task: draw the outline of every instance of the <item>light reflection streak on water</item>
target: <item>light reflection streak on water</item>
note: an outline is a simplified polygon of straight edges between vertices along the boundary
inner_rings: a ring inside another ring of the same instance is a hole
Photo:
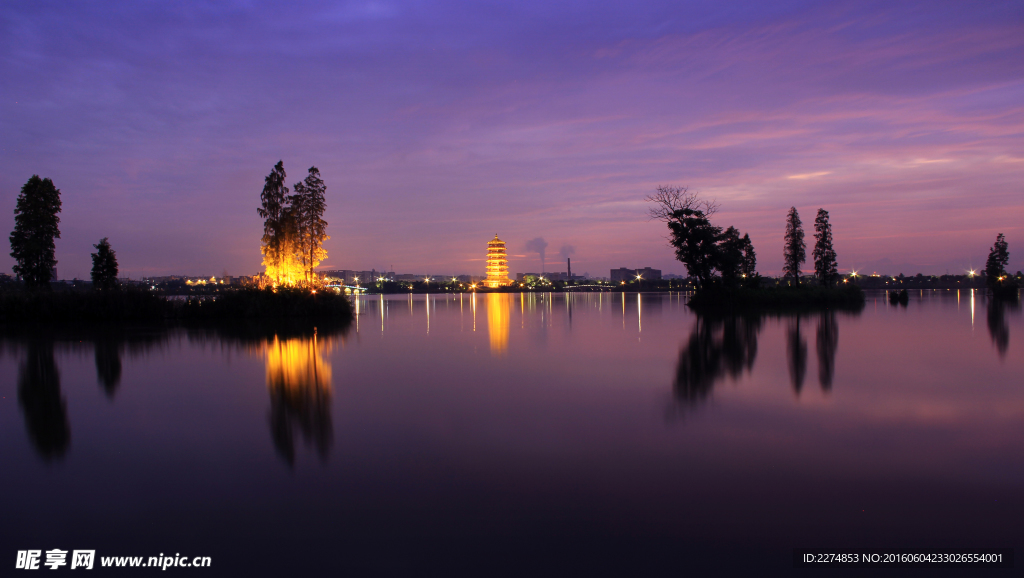
[[[491,354],[495,356],[503,356],[508,347],[509,331],[510,305],[506,294],[491,293],[486,296],[487,317]]]
[[[971,323],[972,331],[974,330],[975,318],[975,289],[972,288],[971,291],[970,307],[971,313]]]
[[[638,333],[641,333],[642,331],[641,308],[642,310],[641,301],[641,294],[639,293],[637,294],[638,316]],[[639,335],[638,340],[639,342]]]
[[[622,320],[623,330],[625,330],[625,294],[624,291],[621,295],[622,307]]]
[[[524,298],[524,294],[520,293],[521,316],[521,329],[525,329],[525,319]]]

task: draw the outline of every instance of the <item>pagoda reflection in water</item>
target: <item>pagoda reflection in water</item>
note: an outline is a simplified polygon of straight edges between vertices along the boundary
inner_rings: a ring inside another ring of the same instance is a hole
[[[492,355],[500,356],[504,354],[508,346],[511,303],[512,295],[503,293],[488,293],[486,297],[487,318],[490,343],[490,348]]]

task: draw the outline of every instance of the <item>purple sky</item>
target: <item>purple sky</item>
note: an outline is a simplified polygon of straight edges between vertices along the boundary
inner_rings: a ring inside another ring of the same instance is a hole
[[[565,270],[557,251],[571,244],[574,272],[608,275],[608,268],[648,266],[684,273],[664,239],[665,225],[647,220],[643,197],[660,184],[686,185],[721,203],[714,223],[751,233],[762,274],[780,272],[785,210],[797,206],[809,236],[817,207],[830,210],[841,270],[872,268],[888,257],[893,273],[941,273],[981,267],[998,231],[1008,236],[1012,270],[1024,269],[1024,2],[746,2],[724,7],[722,2],[424,2],[282,3],[44,2],[3,2],[0,11],[0,226],[9,233],[19,187],[34,173],[54,179],[64,202],[57,252],[59,276],[88,278],[92,243],[109,236],[124,274],[251,274],[260,270],[261,221],[255,213],[265,175],[283,158],[290,186],[316,164],[328,185],[328,268],[392,268],[399,273],[482,273],[486,242],[496,233],[509,244],[511,272],[538,271],[539,258],[525,247],[530,238],[547,239],[548,270]],[[14,263],[4,249],[0,271]]]

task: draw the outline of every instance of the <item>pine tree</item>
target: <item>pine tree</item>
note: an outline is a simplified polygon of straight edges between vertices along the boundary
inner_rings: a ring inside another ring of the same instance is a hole
[[[11,256],[17,261],[12,271],[25,281],[26,286],[33,289],[48,288],[56,265],[54,239],[60,238],[58,214],[61,210],[60,192],[49,178],[42,179],[37,175],[33,175],[22,188],[18,198],[15,210],[15,227],[10,236]]]
[[[105,237],[93,247],[97,249],[97,253],[91,253],[93,265],[91,275],[94,288],[104,290],[115,289],[117,285],[118,264],[116,258],[116,253],[112,250],[107,238]]]
[[[785,277],[790,278],[794,286],[799,285],[801,272],[799,267],[806,259],[804,237],[801,220],[795,207],[791,207],[787,217],[787,223],[785,236],[784,259],[784,271]]]
[[[264,257],[263,262],[267,275],[276,284],[292,282],[297,268],[294,263],[295,227],[292,210],[289,206],[289,189],[285,185],[286,173],[283,167],[283,161],[279,161],[265,180],[265,185],[261,194],[262,206],[257,209],[258,214],[265,219],[261,250]]]
[[[989,288],[994,288],[1000,284],[1007,275],[1005,268],[1009,261],[1008,245],[1003,234],[1001,233],[997,235],[996,241],[991,249],[986,263],[986,267],[985,271],[987,284]]]
[[[814,223],[816,243],[813,252],[813,256],[815,264],[815,275],[820,283],[825,286],[831,286],[838,276],[838,272],[836,260],[836,254],[833,248],[831,226],[829,220],[829,213],[823,209],[819,209]]]
[[[743,259],[741,268],[741,272],[745,277],[749,278],[756,275],[756,254],[748,233],[744,235],[742,239]]]
[[[313,282],[315,278],[315,267],[323,260],[327,258],[327,253],[322,246],[324,241],[330,238],[326,233],[327,223],[322,217],[326,207],[325,197],[326,186],[320,175],[319,170],[314,166],[309,169],[307,177],[301,182],[294,185],[294,193],[290,198],[291,207],[294,212],[299,246],[301,250],[301,260],[307,282]]]

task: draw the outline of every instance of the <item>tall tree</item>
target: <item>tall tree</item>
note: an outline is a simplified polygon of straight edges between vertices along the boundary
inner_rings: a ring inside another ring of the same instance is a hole
[[[326,205],[325,197],[326,186],[315,166],[309,169],[307,177],[301,182],[294,185],[294,193],[290,198],[291,208],[294,213],[302,262],[306,280],[311,283],[315,278],[315,267],[328,256],[322,246],[324,241],[330,238],[326,233],[327,222],[322,218]]]
[[[686,208],[675,212],[668,224],[671,233],[670,243],[676,250],[676,256],[685,266],[689,275],[697,279],[698,284],[702,286],[710,280],[718,262],[718,242],[721,235],[721,229],[712,225],[703,211]]]
[[[675,248],[677,259],[683,263],[691,277],[695,277],[701,286],[711,278],[716,265],[717,253],[717,244],[722,229],[711,225],[709,219],[717,210],[717,205],[712,201],[701,199],[697,192],[690,192],[687,187],[659,186],[654,194],[646,196],[645,200],[654,204],[649,210],[650,218],[666,222],[670,232],[668,239],[671,246]]]
[[[699,285],[703,285],[712,279],[716,270],[726,285],[737,285],[740,276],[750,277],[755,275],[756,257],[749,235],[740,236],[740,232],[735,227],[729,227],[724,231],[710,223],[709,217],[717,211],[717,203],[701,199],[698,194],[683,187],[659,186],[654,194],[644,198],[655,205],[649,209],[650,218],[667,222],[670,233],[668,241],[675,248],[677,259],[684,263],[690,276],[696,278]]]
[[[749,278],[756,275],[756,254],[748,233],[743,235],[742,241],[743,261],[742,260],[741,272],[745,277]]]
[[[29,288],[48,288],[56,265],[54,239],[60,238],[58,214],[61,210],[60,192],[49,178],[42,179],[37,175],[33,175],[22,188],[18,198],[15,210],[15,227],[10,236],[11,256],[17,261],[13,270],[18,277],[22,278]]]
[[[744,267],[744,242],[736,228],[730,226],[719,236],[716,266],[725,285],[733,286],[738,284]]]
[[[264,233],[262,239],[261,251],[264,257],[263,262],[267,275],[277,284],[291,282],[296,269],[302,269],[293,263],[295,250],[295,233],[294,212],[289,205],[289,190],[285,184],[286,176],[283,161],[279,161],[265,180],[265,185],[261,194],[262,206],[256,210],[260,216],[264,218]]]
[[[117,285],[118,264],[116,258],[116,253],[112,250],[107,238],[103,237],[94,247],[98,251],[91,254],[93,265],[91,273],[92,282],[95,289],[114,289]]]
[[[799,285],[801,272],[799,267],[806,259],[804,236],[801,220],[795,207],[791,207],[787,215],[784,254],[784,270],[785,277],[791,279],[794,286]]]
[[[831,226],[829,220],[829,214],[826,210],[819,208],[814,224],[815,230],[814,236],[816,240],[813,255],[815,266],[815,276],[822,285],[831,286],[838,277],[838,272],[836,260],[836,254],[833,248]]]
[[[985,271],[987,284],[989,288],[994,288],[998,286],[1007,275],[1005,268],[1009,261],[1008,245],[1003,234],[999,232],[995,243],[991,249],[986,263],[986,267]]]

